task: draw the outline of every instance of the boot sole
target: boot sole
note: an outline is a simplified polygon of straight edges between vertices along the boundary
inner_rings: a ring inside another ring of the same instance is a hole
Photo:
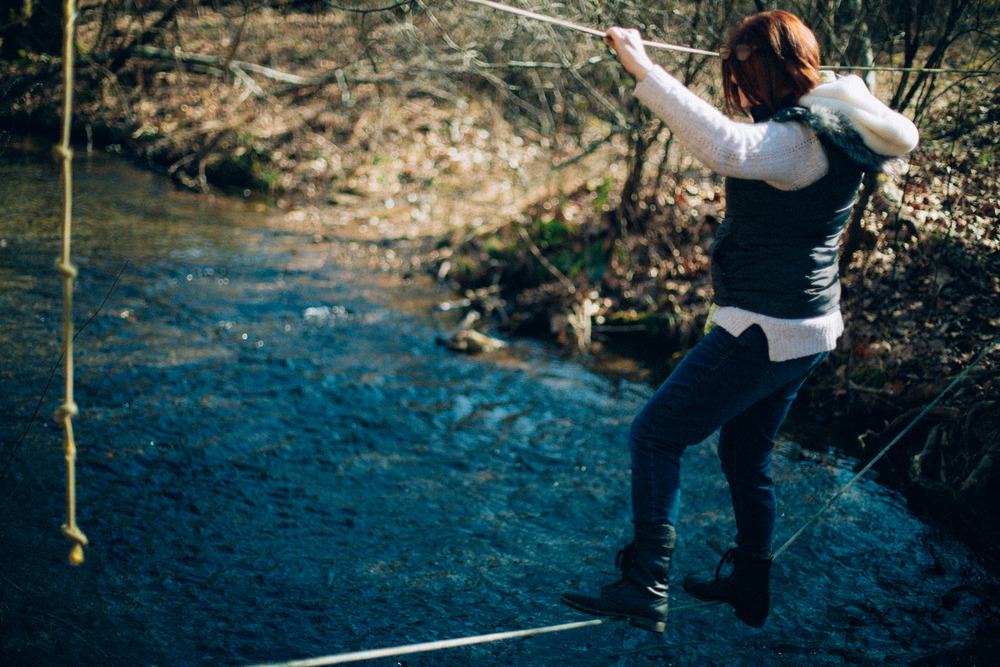
[[[630,615],[626,614],[610,612],[592,607],[563,594],[560,599],[563,603],[578,611],[592,615],[610,618],[618,620],[628,620],[630,624],[641,629],[656,633],[663,633],[666,628],[666,621],[654,619],[647,617]]]
[[[761,628],[765,624],[766,616],[764,618],[754,617],[743,614],[738,610],[734,610],[734,615],[745,624],[755,628]]]
[[[682,585],[684,589],[688,594],[697,599],[702,601],[726,604],[733,608],[734,615],[742,622],[749,626],[756,628],[761,628],[765,623],[768,614],[765,614],[763,618],[748,614],[741,609],[736,607],[730,600],[707,594],[700,593],[696,587],[689,588],[689,584],[686,580]]]
[[[708,596],[700,596],[688,591],[691,596],[699,600],[707,602],[711,602],[730,605],[733,609],[734,615],[742,622],[749,626],[756,628],[761,628],[765,623],[767,616],[763,618],[752,616],[745,613],[733,606],[730,601]]]

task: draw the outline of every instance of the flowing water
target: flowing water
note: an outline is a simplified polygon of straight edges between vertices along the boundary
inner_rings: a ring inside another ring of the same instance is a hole
[[[59,252],[60,185],[57,167],[27,145],[10,145],[0,156],[0,383],[0,463],[10,463],[0,483],[0,663],[15,665],[236,665],[287,660],[587,620],[557,602],[562,589],[593,590],[614,578],[613,555],[629,536],[627,428],[652,388],[630,372],[607,374],[551,354],[536,343],[516,341],[503,353],[475,358],[456,356],[435,341],[455,325],[455,316],[433,312],[432,304],[449,296],[427,281],[380,271],[360,259],[395,251],[390,247],[297,230],[257,205],[178,193],[164,180],[104,156],[77,159],[74,258],[81,271],[75,293],[78,327],[109,298],[76,340],[79,525],[91,541],[82,567],[67,565],[68,543],[58,530],[65,516],[62,435],[50,416],[62,399],[59,371],[30,430],[22,437],[60,353],[61,285],[52,265]],[[774,610],[763,630],[748,629],[722,607],[684,608],[693,602],[676,585],[669,629],[661,637],[618,622],[531,637],[373,661],[377,665],[526,665],[941,664],[951,655],[971,660],[996,627],[995,578],[963,545],[911,515],[899,496],[864,478],[775,563]],[[711,440],[688,452],[684,467],[685,503],[674,574],[714,566],[733,535],[728,499]],[[782,441],[774,461],[780,494],[779,540],[789,536],[853,475],[854,461]]]

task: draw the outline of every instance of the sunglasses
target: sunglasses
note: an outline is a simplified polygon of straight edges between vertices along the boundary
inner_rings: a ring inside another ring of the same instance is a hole
[[[727,60],[734,54],[737,60],[742,62],[748,60],[751,55],[757,51],[764,51],[769,52],[773,50],[768,47],[745,44],[739,44],[735,45],[729,44],[723,44],[719,49],[719,55],[722,60]]]

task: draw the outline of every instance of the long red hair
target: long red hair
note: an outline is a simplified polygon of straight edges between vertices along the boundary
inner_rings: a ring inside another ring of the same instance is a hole
[[[739,93],[733,83],[733,79],[753,105],[762,105],[773,113],[812,90],[819,82],[820,51],[815,35],[798,17],[784,10],[771,10],[745,18],[728,41],[731,46],[746,45],[754,48],[748,60],[739,61],[735,52],[722,62],[722,77],[726,110],[731,114],[744,112],[740,104]]]

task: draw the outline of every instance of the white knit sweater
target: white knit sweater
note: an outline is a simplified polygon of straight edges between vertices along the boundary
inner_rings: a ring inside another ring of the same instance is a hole
[[[734,121],[691,91],[660,67],[655,67],[636,88],[635,95],[669,126],[673,133],[698,160],[721,175],[745,179],[763,180],[777,189],[792,190],[804,188],[826,175],[829,165],[824,149],[813,131],[801,123],[762,122],[753,124]],[[807,106],[826,106],[847,116],[870,148],[881,154],[893,156],[903,155],[917,145],[917,132],[912,123],[877,100],[857,77],[845,77],[818,86],[798,102]],[[711,321],[737,336],[754,323],[762,328],[768,340],[769,359],[778,362],[832,350],[843,329],[843,319],[839,310],[820,316],[804,319],[779,319],[733,307],[723,307],[713,310]]]

